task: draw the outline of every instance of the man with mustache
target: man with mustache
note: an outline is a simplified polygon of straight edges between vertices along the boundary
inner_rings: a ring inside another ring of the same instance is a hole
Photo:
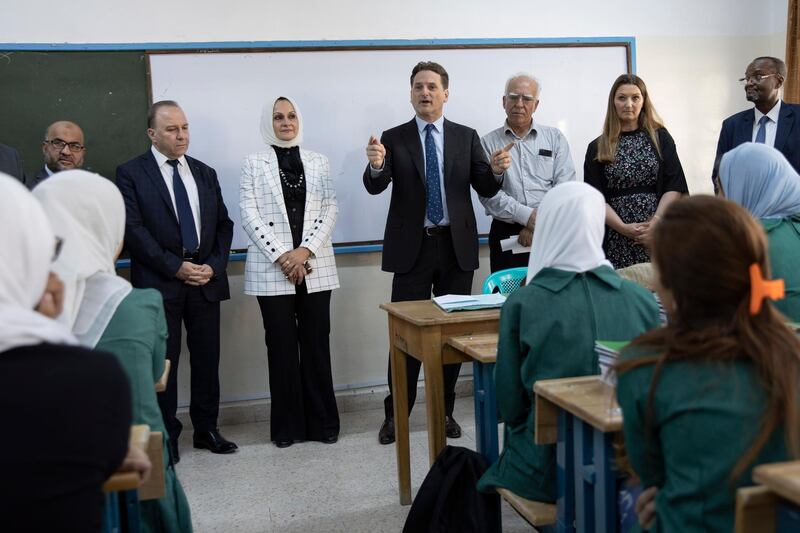
[[[60,171],[82,168],[86,151],[83,130],[76,124],[69,121],[58,121],[47,127],[42,145],[42,150],[44,158],[44,167],[33,176],[27,178],[26,185],[31,189],[53,174]]]
[[[470,187],[485,197],[495,196],[503,180],[503,174],[510,164],[510,144],[492,154],[490,164],[474,129],[451,122],[443,117],[443,108],[449,96],[449,75],[441,65],[433,62],[420,62],[412,69],[410,99],[416,115],[410,121],[384,132],[380,140],[371,137],[366,149],[368,163],[363,176],[364,187],[371,194],[379,194],[392,183],[392,194],[383,243],[382,270],[394,273],[391,298],[393,302],[428,299],[434,294],[471,294],[473,274],[478,265],[478,238]],[[408,391],[392,391],[391,370],[388,377],[390,393],[385,400],[385,419],[379,432],[379,443],[389,444],[395,441],[392,393],[407,394],[410,413],[415,401],[420,362],[408,356],[407,361]],[[445,430],[449,438],[461,437],[461,428],[453,417],[455,386],[461,364],[444,366]]]
[[[745,72],[745,77],[739,80],[744,87],[747,100],[754,103],[754,108],[734,114],[723,121],[717,148],[716,157],[717,162],[724,153],[741,144],[748,142],[762,143],[780,150],[796,170],[800,171],[800,105],[787,103],[781,100],[781,90],[787,75],[787,68],[782,59],[766,56],[755,58],[748,66]],[[716,170],[711,177],[716,177]]]
[[[567,140],[559,129],[534,122],[533,115],[538,107],[541,88],[539,81],[528,73],[518,73],[507,80],[502,103],[507,116],[506,124],[482,137],[482,143],[488,155],[508,144],[514,143],[512,164],[508,169],[500,191],[492,198],[479,197],[486,211],[493,219],[489,233],[490,267],[492,272],[515,267],[528,267],[530,253],[514,254],[510,251],[502,251],[500,241],[518,234],[518,242],[523,246],[531,246],[537,207],[547,191],[560,183],[577,180]]]
[[[220,388],[218,374],[220,351],[220,302],[230,298],[226,269],[234,227],[223,201],[215,170],[186,154],[189,146],[189,124],[183,111],[175,101],[161,101],[153,104],[148,113],[148,135],[152,144],[151,149],[117,168],[116,181],[126,203],[125,244],[131,259],[131,283],[138,288],[155,288],[162,293],[167,325],[166,357],[172,362],[165,392],[159,394],[159,403],[169,435],[173,464],[179,461],[178,439],[183,426],[176,416],[178,363],[181,350],[182,322],[186,327],[191,369],[191,394],[190,415],[194,429],[193,443],[195,448],[205,448],[215,453],[233,453],[238,447],[223,437],[217,427]]]

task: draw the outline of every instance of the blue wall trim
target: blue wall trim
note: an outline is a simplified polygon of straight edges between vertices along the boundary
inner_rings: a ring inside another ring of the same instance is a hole
[[[439,47],[473,45],[485,46],[490,45],[542,45],[593,44],[626,45],[631,46],[633,59],[635,64],[635,37],[623,36],[611,36],[607,37],[566,37],[544,38],[476,38],[454,39],[423,39],[333,40],[301,41],[230,41],[184,42],[118,43],[0,43],[0,50],[9,51],[115,51],[134,50],[157,51],[196,50],[217,50],[251,48],[267,49],[274,48],[318,48],[322,47],[335,48],[358,47],[424,47],[428,46]]]

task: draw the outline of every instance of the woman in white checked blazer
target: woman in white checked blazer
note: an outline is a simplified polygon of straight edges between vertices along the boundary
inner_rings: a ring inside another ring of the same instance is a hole
[[[292,98],[282,96],[267,101],[262,113],[260,130],[268,149],[248,156],[244,159],[240,188],[240,205],[242,225],[250,239],[245,270],[245,293],[257,296],[265,331],[271,396],[271,440],[281,448],[306,440],[336,443],[339,431],[339,419],[332,383],[329,342],[331,290],[340,287],[330,238],[338,212],[334,185],[330,176],[328,159],[320,154],[299,148],[303,135],[303,122],[299,108]]]

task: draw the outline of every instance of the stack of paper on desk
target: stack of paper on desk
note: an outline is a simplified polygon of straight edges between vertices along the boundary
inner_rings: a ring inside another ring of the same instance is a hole
[[[496,293],[494,294],[466,295],[445,295],[433,298],[434,303],[446,312],[459,311],[477,310],[502,307],[503,303],[505,302],[506,296],[502,294]]]
[[[598,356],[598,360],[601,373],[601,379],[606,383],[612,386],[616,386],[616,375],[612,370],[618,359],[619,353],[628,343],[628,341],[607,341],[597,340],[595,343],[595,350]]]

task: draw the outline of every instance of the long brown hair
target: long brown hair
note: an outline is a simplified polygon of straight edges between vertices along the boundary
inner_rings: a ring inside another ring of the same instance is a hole
[[[685,360],[721,361],[748,360],[754,364],[767,397],[767,404],[757,436],[748,450],[735,465],[731,478],[735,479],[749,467],[777,428],[784,426],[788,449],[793,456],[800,456],[800,429],[798,425],[798,379],[800,375],[800,342],[770,301],[765,301],[756,316],[749,313],[751,283],[749,275],[750,264],[757,263],[767,277],[769,272],[767,241],[764,230],[744,208],[728,200],[703,195],[677,200],[666,211],[654,229],[652,258],[660,285],[671,293],[674,306],[667,326],[646,333],[633,341],[631,347],[640,346],[659,355],[628,360],[618,365],[617,371],[621,373],[644,365],[655,364],[648,400],[647,426],[652,424],[655,393],[664,363]]]
[[[597,160],[602,163],[614,163],[621,130],[621,122],[617,113],[614,101],[617,90],[623,85],[634,85],[639,88],[643,99],[643,104],[638,119],[638,128],[647,132],[660,158],[661,156],[660,144],[658,140],[657,130],[663,127],[663,122],[656,111],[651,101],[644,81],[638,75],[624,74],[617,78],[613,84],[609,94],[605,119],[602,133],[598,140],[598,147]]]

